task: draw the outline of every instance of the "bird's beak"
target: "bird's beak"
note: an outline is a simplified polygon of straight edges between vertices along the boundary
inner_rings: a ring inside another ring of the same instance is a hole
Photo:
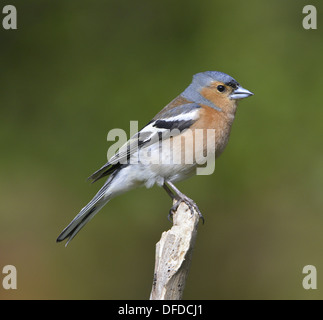
[[[246,98],[250,96],[255,95],[253,93],[248,90],[243,88],[244,87],[239,86],[238,88],[234,90],[230,96],[231,99],[236,100]]]

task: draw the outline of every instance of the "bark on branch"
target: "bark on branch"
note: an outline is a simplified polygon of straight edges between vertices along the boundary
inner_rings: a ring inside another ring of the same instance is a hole
[[[160,240],[156,245],[155,265],[154,276],[150,300],[179,300],[182,298],[183,292],[188,274],[192,257],[192,253],[196,238],[199,219],[199,215],[195,210],[193,216],[190,210],[186,204],[182,202],[173,216],[173,227],[166,232],[163,232]]]

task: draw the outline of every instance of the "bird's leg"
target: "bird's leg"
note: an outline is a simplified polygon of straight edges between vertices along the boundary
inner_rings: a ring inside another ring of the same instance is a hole
[[[166,191],[168,195],[172,198],[172,200],[176,199],[178,200],[177,196],[174,194],[173,193],[168,186],[167,186],[164,182],[163,187]],[[171,223],[172,221],[172,217],[175,210],[172,208],[174,207],[172,207],[169,212],[168,217],[168,219]],[[176,204],[179,203],[177,200]]]
[[[182,202],[186,203],[190,210],[192,215],[194,214],[194,209],[195,209],[203,223],[204,225],[204,218],[195,202],[184,194],[179,191],[174,184],[168,181],[167,182],[173,190],[174,194],[170,189],[164,182],[163,187],[165,189],[168,194],[173,200],[175,199],[178,201],[171,207],[168,217],[169,221],[171,219],[170,218],[174,213],[177,209],[181,202]]]
[[[166,184],[164,182],[163,187],[166,191],[169,196],[174,200],[175,199],[177,199],[176,195],[174,195],[174,194]]]

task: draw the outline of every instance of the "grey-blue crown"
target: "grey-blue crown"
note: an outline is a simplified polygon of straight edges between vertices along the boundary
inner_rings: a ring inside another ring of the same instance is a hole
[[[196,81],[207,86],[208,85],[212,82],[215,81],[220,81],[227,85],[229,85],[235,87],[239,86],[239,84],[235,79],[228,75],[222,72],[216,71],[208,71],[200,73],[194,75],[193,78],[193,82]]]

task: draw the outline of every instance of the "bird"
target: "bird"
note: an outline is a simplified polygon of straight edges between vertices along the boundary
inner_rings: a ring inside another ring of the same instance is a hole
[[[99,169],[92,174],[88,179],[94,182],[102,178],[107,177],[106,181],[90,202],[84,207],[80,211],[58,237],[57,242],[66,241],[66,246],[85,225],[113,198],[135,188],[144,186],[150,189],[154,184],[164,188],[173,201],[169,216],[173,214],[182,202],[186,203],[192,213],[195,209],[204,223],[204,218],[195,202],[179,190],[174,184],[197,174],[198,169],[203,170],[208,160],[213,161],[221,154],[228,142],[232,125],[235,117],[238,101],[254,94],[240,85],[234,78],[225,73],[218,71],[205,71],[194,75],[191,82],[187,88],[167,105],[145,126],[135,134]],[[203,138],[198,141],[197,132],[203,133]],[[185,161],[186,154],[190,154],[189,161]],[[209,140],[208,132],[212,133]],[[180,147],[185,143],[184,149]]]

